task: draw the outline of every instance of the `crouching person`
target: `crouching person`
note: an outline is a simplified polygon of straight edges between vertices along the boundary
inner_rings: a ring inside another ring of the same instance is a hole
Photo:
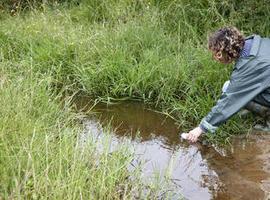
[[[200,135],[207,132],[214,133],[219,126],[243,108],[245,108],[265,118],[267,123],[263,126],[257,126],[256,128],[263,130],[270,131],[270,124],[268,120],[270,112],[270,38],[262,38],[258,35],[253,35],[246,38],[234,27],[225,27],[215,32],[209,37],[208,44],[208,48],[212,53],[215,60],[225,64],[229,64],[235,62],[233,70],[231,74],[230,81],[226,82],[223,87],[223,92],[216,104],[211,110],[201,121],[198,127],[195,128],[188,133],[187,139],[192,142],[196,142]]]

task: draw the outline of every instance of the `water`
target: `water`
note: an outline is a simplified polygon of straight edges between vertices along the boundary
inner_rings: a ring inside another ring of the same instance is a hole
[[[162,176],[166,173],[170,172],[171,178],[177,189],[186,199],[196,200],[219,199],[217,200],[240,199],[246,200],[263,199],[270,199],[270,135],[254,133],[247,137],[239,137],[233,139],[231,148],[225,151],[210,146],[206,146],[199,143],[195,144],[190,144],[185,141],[181,141],[179,137],[181,130],[172,119],[146,108],[143,104],[131,102],[109,106],[102,104],[95,106],[93,110],[96,113],[84,121],[85,130],[82,136],[83,140],[94,136],[98,138],[103,136],[104,129],[109,123],[112,128],[111,132],[112,136],[112,144],[116,145],[131,134],[132,144],[139,159],[148,161],[143,166],[144,177],[150,180],[156,170],[160,171]],[[88,104],[86,99],[82,99],[76,103],[79,109]],[[136,138],[138,131],[141,139]]]

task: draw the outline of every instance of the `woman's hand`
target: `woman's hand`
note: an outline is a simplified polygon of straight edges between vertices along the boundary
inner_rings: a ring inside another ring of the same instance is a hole
[[[193,143],[197,142],[197,141],[199,137],[203,132],[203,130],[199,127],[197,127],[195,128],[188,133],[187,139],[188,141]]]

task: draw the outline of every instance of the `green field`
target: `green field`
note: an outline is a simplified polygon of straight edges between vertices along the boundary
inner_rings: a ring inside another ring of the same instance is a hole
[[[73,113],[71,96],[78,94],[89,95],[92,99],[109,103],[122,99],[143,101],[175,119],[181,127],[187,130],[198,124],[219,97],[222,85],[229,77],[232,67],[219,64],[213,61],[207,49],[207,35],[212,31],[227,24],[236,26],[247,35],[255,33],[265,36],[270,36],[270,8],[266,0],[237,2],[232,0],[222,1],[205,0],[195,1],[119,0],[35,1],[20,1],[17,5],[7,0],[0,2],[0,113],[1,117],[0,130],[0,197],[14,199],[66,198],[73,199],[85,198],[104,199],[131,199],[137,194],[151,199],[160,195],[159,184],[148,185],[149,190],[145,192],[145,186],[140,180],[139,170],[135,173],[138,180],[135,185],[129,178],[131,173],[126,169],[134,155],[125,143],[112,155],[105,151],[98,156],[95,145],[92,141],[83,149],[78,148],[77,137],[81,130],[80,120],[81,113]],[[226,142],[229,135],[247,132],[252,125],[251,120],[243,120],[236,116],[212,136],[208,136],[211,141]],[[100,159],[98,167],[94,161]]]

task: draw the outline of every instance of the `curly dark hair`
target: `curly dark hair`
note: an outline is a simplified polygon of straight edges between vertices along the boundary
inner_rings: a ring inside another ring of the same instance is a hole
[[[211,34],[208,39],[208,48],[215,53],[220,53],[226,61],[226,62],[230,63],[230,62],[239,58],[240,56],[241,50],[243,49],[245,41],[245,37],[244,36],[237,28],[233,27],[224,27]]]

